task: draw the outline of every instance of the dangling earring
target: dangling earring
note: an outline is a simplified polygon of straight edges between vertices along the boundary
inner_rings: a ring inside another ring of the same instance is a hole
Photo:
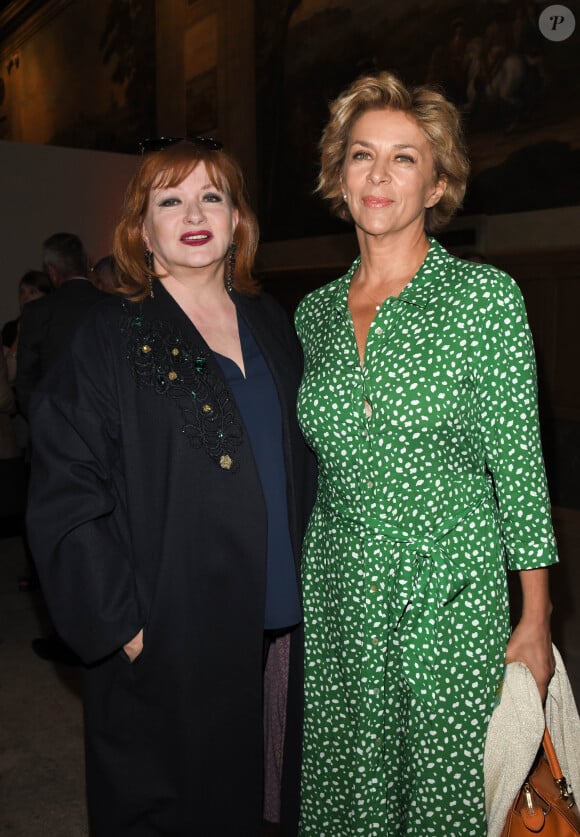
[[[348,203],[348,198],[346,194],[347,193],[343,193],[343,199],[345,203]]]
[[[229,248],[227,260],[227,266],[225,280],[225,287],[228,293],[231,293],[234,283],[234,275],[237,246],[233,241]]]
[[[144,254],[145,265],[149,271],[154,271],[154,255],[151,250],[147,249]],[[149,294],[150,298],[154,298],[153,285],[152,275],[148,275],[149,289],[150,287]]]

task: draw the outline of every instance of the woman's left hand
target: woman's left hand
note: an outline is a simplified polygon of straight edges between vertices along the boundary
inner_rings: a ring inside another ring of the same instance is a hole
[[[131,663],[132,663],[139,657],[143,650],[143,629],[141,629],[135,637],[129,642],[124,645],[123,648]]]
[[[522,594],[522,616],[507,645],[505,660],[507,664],[514,662],[522,662],[529,668],[535,680],[543,703],[547,695],[548,685],[555,670],[555,662],[552,649],[550,623],[552,608],[549,593],[549,582],[548,567],[519,571]]]
[[[514,630],[507,645],[506,654],[506,663],[521,662],[525,664],[533,675],[539,690],[542,702],[544,702],[547,695],[548,686],[555,669],[555,662],[552,647],[549,625],[541,626],[537,624],[528,624],[523,618]]]

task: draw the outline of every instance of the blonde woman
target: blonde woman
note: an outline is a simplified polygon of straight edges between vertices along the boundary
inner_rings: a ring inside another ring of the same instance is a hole
[[[385,72],[358,79],[334,101],[323,136],[319,190],[341,218],[353,221],[361,253],[346,275],[312,293],[301,303],[295,319],[306,357],[298,415],[306,438],[318,457],[320,473],[318,496],[305,544],[303,563],[306,651],[306,683],[301,835],[337,837],[426,837],[485,837],[483,754],[486,729],[506,661],[521,660],[529,666],[543,695],[553,670],[547,567],[556,560],[537,419],[534,354],[521,295],[512,279],[494,268],[454,259],[431,235],[449,220],[463,198],[468,171],[458,112],[440,93],[425,87],[409,89],[395,75]],[[523,594],[523,615],[510,636],[506,568],[519,573]]]

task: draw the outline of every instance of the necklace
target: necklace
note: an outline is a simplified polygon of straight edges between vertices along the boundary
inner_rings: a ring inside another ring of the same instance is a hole
[[[360,264],[356,269],[354,273],[353,278],[358,280],[358,287],[367,298],[369,300],[372,302],[376,312],[379,312],[383,304],[384,300],[380,303],[375,299],[368,294],[364,288],[360,283],[360,279],[358,275],[360,268]]]
[[[360,289],[366,297],[372,302],[377,312],[380,311],[381,307],[382,307],[382,303],[379,303],[370,296],[360,284],[359,287]]]

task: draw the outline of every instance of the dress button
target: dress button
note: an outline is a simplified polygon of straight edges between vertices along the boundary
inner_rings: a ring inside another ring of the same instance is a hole
[[[381,334],[382,336],[383,330],[380,326],[376,328],[376,334],[380,336]]]
[[[378,589],[378,587],[376,584],[372,584],[374,585],[371,585],[370,590],[372,593],[376,593]]]
[[[371,641],[373,645],[377,645],[379,642],[379,641],[378,637],[374,636],[371,639]]]
[[[366,484],[367,488],[371,489],[372,487],[373,489],[374,484],[372,480],[368,480]]]

